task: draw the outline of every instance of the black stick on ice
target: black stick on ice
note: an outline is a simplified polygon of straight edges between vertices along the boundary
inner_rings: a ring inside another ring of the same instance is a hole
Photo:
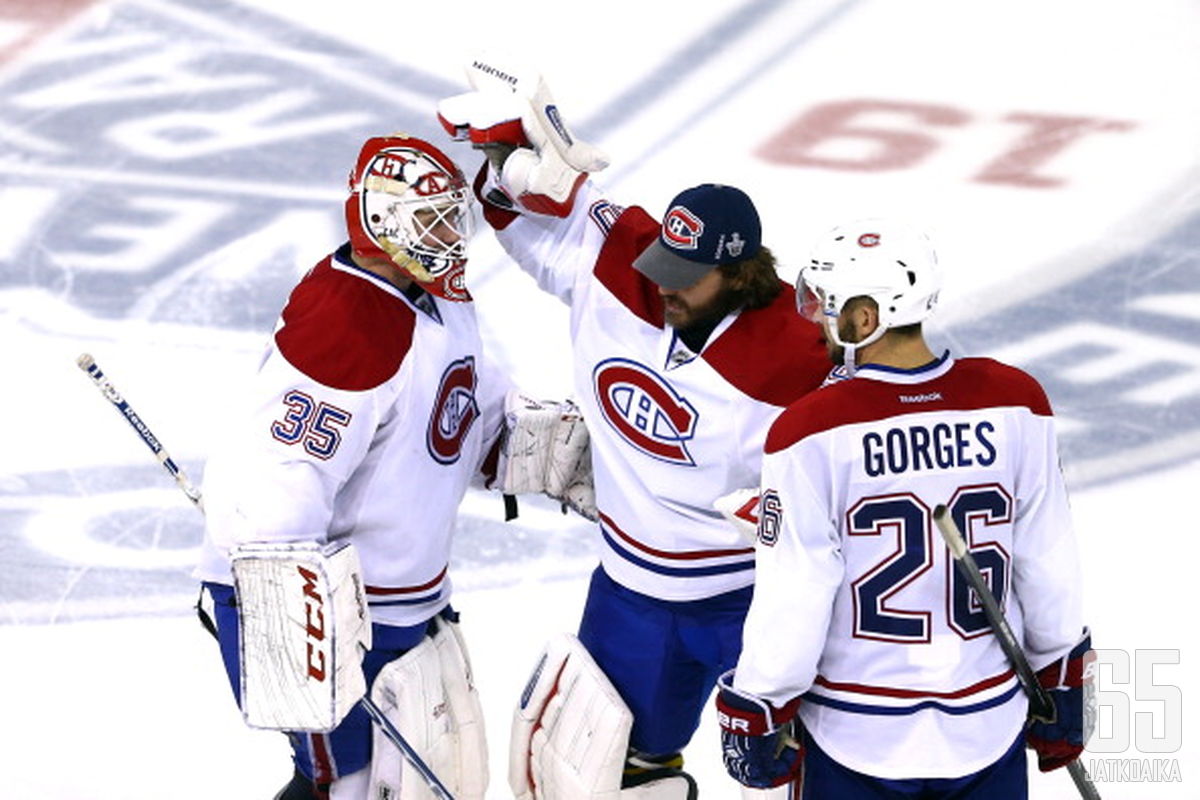
[[[1055,706],[1047,691],[1039,682],[1020,645],[981,572],[956,524],[944,505],[938,505],[933,511],[933,518],[961,572],[974,591],[995,634],[1002,649],[1012,665],[1020,683],[1029,699],[1032,716],[1045,720],[1054,720]],[[1086,800],[1100,800],[1100,796],[1083,764],[1077,759],[1067,765],[1068,771],[1080,794]]]

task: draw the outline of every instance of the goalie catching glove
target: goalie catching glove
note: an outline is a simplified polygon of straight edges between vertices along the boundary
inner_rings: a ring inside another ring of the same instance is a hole
[[[559,402],[534,400],[513,390],[505,398],[505,428],[501,443],[495,488],[506,494],[544,493],[592,521],[597,521],[589,436],[579,408],[569,400]]]
[[[505,196],[509,207],[557,217],[566,217],[572,210],[576,194],[589,173],[605,169],[609,160],[599,149],[575,138],[562,119],[557,106],[540,74],[525,66],[489,56],[482,56],[471,61],[465,72],[473,91],[442,100],[438,106],[438,119],[448,133],[457,140],[469,140],[473,146],[488,153],[492,169],[492,180]]]

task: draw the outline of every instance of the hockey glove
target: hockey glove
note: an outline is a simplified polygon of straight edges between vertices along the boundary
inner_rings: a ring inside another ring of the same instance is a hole
[[[1054,719],[1050,721],[1033,718],[1026,734],[1027,743],[1037,752],[1040,771],[1047,772],[1070,763],[1079,757],[1094,727],[1095,714],[1094,691],[1095,653],[1091,649],[1090,633],[1086,628],[1081,640],[1068,655],[1041,669],[1037,675],[1040,684],[1047,689],[1055,710]]]
[[[588,143],[575,139],[563,120],[546,84],[536,70],[490,57],[479,57],[467,66],[467,77],[474,91],[440,101],[438,108],[439,120],[448,133],[458,140],[466,139],[487,154],[498,186],[517,207],[535,213],[559,217],[568,217],[573,207],[576,194],[589,173],[607,167],[608,159],[602,152]]]
[[[713,500],[713,505],[744,539],[753,545],[757,540],[757,530],[759,522],[760,491],[757,487],[737,490]]]
[[[796,698],[777,710],[768,702],[749,693],[733,688],[733,670],[722,675],[718,682],[717,713],[721,731],[723,761],[727,772],[742,785],[753,788],[763,789],[781,786],[798,778],[803,764],[805,752],[802,743],[793,736],[800,699]]]
[[[595,499],[589,434],[578,406],[571,401],[537,401],[514,390],[508,393],[505,400],[505,419],[494,486],[505,494],[514,495],[540,492],[562,503],[564,512],[570,508],[591,521],[599,520]]]

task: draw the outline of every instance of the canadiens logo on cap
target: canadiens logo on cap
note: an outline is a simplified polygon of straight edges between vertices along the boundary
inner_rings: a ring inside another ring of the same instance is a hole
[[[704,231],[704,222],[687,208],[680,204],[671,208],[665,216],[662,225],[662,238],[670,246],[677,249],[695,250]]]
[[[858,245],[865,248],[879,246],[881,238],[879,233],[865,233],[860,235],[857,241]]]

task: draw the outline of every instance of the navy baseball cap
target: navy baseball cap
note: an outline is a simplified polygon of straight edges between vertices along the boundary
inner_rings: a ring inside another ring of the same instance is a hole
[[[673,290],[684,289],[694,284],[715,267],[753,257],[761,247],[761,226],[758,214],[750,198],[742,191],[731,186],[716,184],[702,184],[681,192],[672,200],[663,219],[659,238],[633,261],[633,267],[664,289]]]

